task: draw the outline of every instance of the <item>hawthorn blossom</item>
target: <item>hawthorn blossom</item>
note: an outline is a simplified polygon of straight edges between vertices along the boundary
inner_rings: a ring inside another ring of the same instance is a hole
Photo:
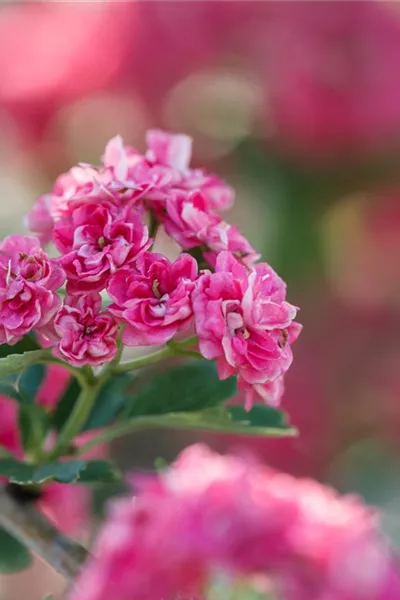
[[[256,395],[260,395],[263,400],[268,400],[272,390],[272,403],[277,404],[282,385],[277,383],[273,390],[262,387],[282,377],[292,362],[291,344],[296,340],[302,327],[294,321],[297,309],[286,301],[286,286],[268,264],[259,264],[249,271],[228,252],[222,252],[217,256],[215,273],[205,272],[199,279],[193,294],[193,302],[196,331],[198,335],[200,352],[206,359],[216,359],[219,375],[223,380],[237,373],[239,386],[246,391],[246,405],[250,408]]]
[[[135,498],[128,497],[115,503],[94,547],[94,558],[89,559],[70,596],[70,600],[146,600],[207,598],[211,587],[224,581],[247,580],[250,587],[260,581],[274,594],[288,600],[395,600],[400,595],[400,578],[386,541],[379,533],[376,514],[351,496],[341,498],[332,490],[310,480],[298,479],[275,471],[253,460],[232,456],[220,456],[201,444],[185,449],[174,466],[152,478],[138,481],[139,491]]]
[[[209,210],[203,194],[199,192],[194,192],[189,195],[180,193],[170,195],[167,200],[162,218],[166,232],[184,249],[191,249],[198,246],[204,249],[204,256],[211,266],[215,265],[216,257],[219,252],[226,250],[230,251],[245,264],[252,264],[260,257],[251,246],[246,238],[234,227],[225,222],[215,213]]]
[[[55,226],[53,232],[53,239],[57,248],[62,254],[60,261],[67,275],[67,291],[72,294],[80,294],[86,291],[91,292],[104,290],[110,276],[123,266],[132,264],[151,244],[148,234],[148,229],[144,224],[140,213],[132,208],[115,209],[111,204],[84,202],[76,204],[70,219],[59,221]]]
[[[122,336],[122,342],[128,346],[149,345],[161,345],[172,339],[178,331],[189,328],[193,317],[191,294],[194,288],[197,275],[197,263],[189,254],[183,254],[172,263],[163,255],[150,252],[146,252],[138,260],[133,268],[120,270],[111,278],[108,288],[108,292],[114,303],[109,308],[110,312],[116,316],[125,325]]]
[[[117,136],[108,142],[103,158],[104,167],[113,169],[120,181],[132,184],[141,185],[143,190],[148,185],[146,197],[149,201],[164,201],[171,191],[177,191],[190,192],[194,190],[201,190],[210,209],[225,210],[233,204],[234,194],[233,189],[215,175],[207,173],[204,169],[191,169],[189,165],[191,157],[192,139],[186,135],[178,134],[172,134],[158,130],[149,130],[146,135],[148,149],[144,156],[134,149],[125,145],[121,137]]]
[[[101,311],[101,295],[96,293],[77,296],[66,296],[63,305],[56,315],[54,322],[55,333],[59,336],[58,344],[54,351],[56,355],[75,366],[91,365],[98,366],[113,359],[117,350],[116,340],[118,331],[118,326],[113,316],[107,311]]]
[[[64,284],[65,275],[62,269],[40,248],[40,244],[38,238],[16,235],[10,235],[0,245],[0,343],[14,344],[30,331],[34,329],[39,332],[44,332],[51,322],[61,303],[59,296],[54,292]]]

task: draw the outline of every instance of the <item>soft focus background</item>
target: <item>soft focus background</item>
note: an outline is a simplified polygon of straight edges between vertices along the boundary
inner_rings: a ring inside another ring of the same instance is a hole
[[[400,2],[278,1],[185,1],[177,2],[3,2],[0,6],[0,235],[23,230],[21,218],[38,194],[49,189],[56,175],[79,161],[98,163],[106,140],[118,133],[129,143],[143,150],[145,129],[156,126],[194,136],[194,162],[226,177],[237,189],[237,204],[229,216],[288,282],[289,300],[300,306],[304,332],[295,347],[295,362],[288,376],[284,407],[302,434],[297,440],[247,441],[270,464],[298,475],[307,475],[333,484],[342,491],[355,491],[383,509],[385,526],[395,543],[400,543],[400,76]],[[158,455],[170,460],[193,436],[160,432],[152,436],[148,433],[115,444],[114,453],[123,468],[151,466]],[[37,564],[36,572],[2,579],[1,600],[17,598],[36,575],[37,592],[29,591],[34,600],[62,585],[47,569]],[[245,441],[203,435],[216,448],[221,450]]]

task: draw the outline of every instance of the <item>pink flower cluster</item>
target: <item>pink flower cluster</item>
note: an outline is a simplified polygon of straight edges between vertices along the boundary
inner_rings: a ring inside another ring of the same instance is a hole
[[[378,531],[376,515],[353,497],[339,498],[335,492],[313,481],[297,479],[270,469],[252,460],[215,454],[200,444],[185,450],[174,467],[165,471],[156,478],[139,482],[140,493],[137,497],[120,500],[114,505],[94,548],[95,558],[89,562],[77,582],[70,600],[132,600],[206,599],[211,586],[218,585],[219,597],[231,597],[220,590],[223,583],[247,580],[248,587],[264,592],[259,597],[280,597],[291,600],[394,600],[400,597],[400,577],[388,545]]]
[[[267,264],[257,263],[259,256],[239,230],[223,220],[219,213],[233,203],[233,190],[216,176],[190,166],[191,139],[184,135],[173,135],[156,130],[147,133],[148,148],[144,155],[125,145],[120,137],[113,138],[106,146],[101,167],[80,164],[59,177],[51,193],[40,197],[27,217],[28,227],[40,237],[9,236],[0,247],[1,284],[0,291],[0,342],[15,343],[30,331],[35,330],[43,344],[54,347],[55,355],[77,367],[87,364],[97,366],[111,361],[116,355],[118,334],[122,332],[122,342],[128,346],[163,345],[177,334],[195,328],[201,354],[207,359],[216,359],[221,379],[237,374],[240,389],[245,392],[248,408],[257,398],[277,404],[283,391],[283,377],[292,362],[291,345],[299,334],[300,326],[294,322],[297,309],[286,301],[286,286]],[[159,226],[180,246],[182,253],[173,261],[151,250]],[[41,246],[50,241],[60,253],[56,259],[50,259]],[[63,300],[56,292],[65,282],[66,288]],[[111,300],[103,311],[101,294]]]

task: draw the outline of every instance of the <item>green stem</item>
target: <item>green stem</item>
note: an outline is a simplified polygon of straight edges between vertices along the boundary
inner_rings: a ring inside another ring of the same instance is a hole
[[[176,355],[193,355],[193,353],[186,350],[185,349],[189,348],[197,342],[197,335],[180,342],[175,342],[153,353],[146,356],[142,356],[118,365],[113,368],[113,373],[118,374],[138,369],[149,365],[159,361],[160,360]]]
[[[56,445],[48,457],[52,460],[55,459],[67,451],[70,441],[78,434],[88,418],[95,402],[99,389],[98,383],[94,384],[89,384],[86,380],[73,410],[69,418],[60,432],[57,441]]]

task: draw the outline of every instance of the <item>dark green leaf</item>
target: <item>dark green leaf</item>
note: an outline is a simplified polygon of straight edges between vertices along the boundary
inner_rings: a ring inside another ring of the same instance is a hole
[[[39,389],[45,377],[46,369],[43,364],[35,364],[25,370],[17,380],[17,387],[20,395],[26,402],[33,402],[36,398]]]
[[[84,468],[80,471],[78,483],[114,483],[120,479],[120,474],[116,468],[110,463],[104,460],[93,460],[85,463]]]
[[[0,394],[16,400],[21,403],[23,400],[19,393],[17,389],[17,375],[15,374],[13,375],[9,375],[4,377],[0,379]]]
[[[0,459],[0,474],[8,479],[11,483],[15,483],[23,485],[38,484],[42,483],[48,480],[54,480],[63,483],[70,483],[78,480],[79,472],[85,467],[85,462],[81,460],[74,460],[49,464],[38,467],[19,462],[15,459]]]
[[[82,460],[72,460],[63,462],[52,463],[36,468],[34,472],[34,483],[42,483],[47,480],[51,479],[63,483],[69,483],[76,482],[79,478],[80,473],[85,466],[85,462]]]
[[[263,437],[292,436],[297,434],[296,430],[285,423],[283,416],[273,415],[270,411],[274,411],[268,407],[266,412],[262,417],[258,408],[254,415],[244,412],[246,419],[242,419],[242,413],[236,411],[234,407],[227,408],[221,407],[215,407],[198,412],[172,413],[155,416],[143,416],[132,419],[123,426],[123,432],[127,433],[147,429],[165,428],[178,429],[188,429],[212,431],[217,431],[221,433]]]
[[[0,358],[0,378],[16,373],[20,373],[32,365],[33,365],[49,355],[47,350],[34,350],[19,354],[11,354],[4,358]]]
[[[257,405],[254,405],[248,413],[242,406],[234,406],[227,408],[233,422],[238,422],[244,425],[252,427],[263,427],[279,429],[286,429],[289,427],[286,413],[285,413],[270,406],[261,404]]]
[[[206,408],[220,405],[236,393],[236,378],[230,378],[223,381],[219,380],[215,364],[208,361],[199,361],[192,363],[181,365],[167,370],[147,381],[135,396],[131,399],[127,416],[134,417],[149,415],[160,415],[168,413],[199,411]]]
[[[28,351],[40,349],[40,346],[37,342],[33,334],[28,334],[20,341],[16,344],[11,346],[7,344],[0,345],[0,358],[3,358],[9,355],[16,354],[21,354]]]
[[[29,452],[41,446],[49,425],[49,416],[41,407],[35,404],[31,404],[21,403],[19,407],[19,427],[21,439],[24,449]]]
[[[106,426],[113,422],[119,414],[129,398],[128,386],[132,380],[132,375],[123,374],[118,376],[114,377],[107,381],[100,391],[88,420],[82,429],[84,431],[101,428]]]
[[[81,390],[81,388],[77,380],[74,377],[70,382],[68,386],[52,414],[51,419],[52,427],[59,432],[69,417],[74,407]]]
[[[32,558],[28,550],[18,541],[1,527],[0,530],[0,573],[15,573],[24,570],[30,566]]]
[[[7,478],[11,483],[25,483],[32,482],[33,475],[35,468],[34,466],[23,463],[15,459],[11,458],[0,459],[0,475]]]

